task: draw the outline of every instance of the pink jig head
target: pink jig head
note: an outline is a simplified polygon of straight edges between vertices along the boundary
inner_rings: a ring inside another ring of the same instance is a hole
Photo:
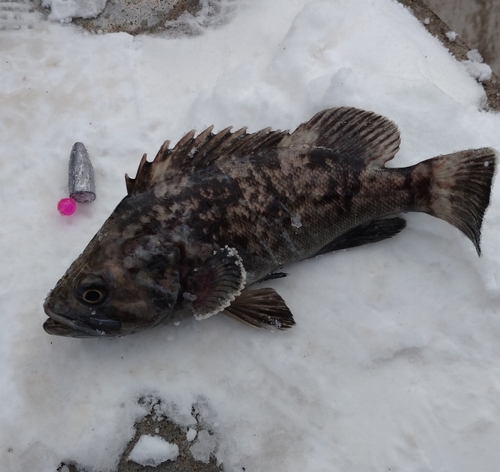
[[[62,198],[58,203],[57,208],[61,215],[65,216],[69,216],[73,214],[76,210],[76,202],[71,198]]]

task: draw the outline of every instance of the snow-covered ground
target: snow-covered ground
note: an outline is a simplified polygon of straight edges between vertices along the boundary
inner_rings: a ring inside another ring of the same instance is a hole
[[[95,471],[112,470],[133,433],[134,421],[146,413],[137,399],[149,395],[161,400],[188,430],[193,402],[204,405],[204,418],[217,438],[216,455],[227,471],[322,472],[343,471],[495,471],[500,461],[500,247],[500,182],[495,187],[483,231],[483,255],[479,260],[471,243],[453,227],[425,215],[408,214],[409,227],[395,239],[288,266],[289,277],[269,283],[286,299],[298,324],[288,332],[259,331],[222,316],[163,327],[125,338],[81,340],[48,336],[43,330],[42,300],[125,194],[124,173],[134,175],[143,151],[152,157],[166,138],[174,142],[192,128],[246,126],[252,131],[265,127],[291,129],[326,107],[349,105],[371,110],[395,120],[402,134],[402,147],[391,166],[405,166],[441,153],[488,145],[500,149],[500,116],[481,110],[485,100],[481,86],[407,10],[393,0],[238,0],[230,22],[192,38],[133,37],[126,34],[90,35],[70,25],[39,21],[30,29],[0,31],[0,436],[0,469],[9,472],[54,472],[62,461],[72,460]],[[86,144],[96,171],[98,199],[67,219],[57,214],[56,203],[67,194],[67,167],[70,149],[76,140]]]

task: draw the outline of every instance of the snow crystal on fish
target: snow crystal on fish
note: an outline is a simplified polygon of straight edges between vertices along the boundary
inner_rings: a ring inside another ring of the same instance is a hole
[[[296,228],[300,228],[302,227],[302,223],[300,218],[301,217],[297,215],[293,215],[291,218],[291,222],[292,226]]]

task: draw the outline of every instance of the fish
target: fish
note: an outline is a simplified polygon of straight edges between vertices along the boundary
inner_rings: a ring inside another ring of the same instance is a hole
[[[251,133],[244,128],[233,132],[231,126],[215,134],[212,126],[197,135],[193,129],[172,148],[167,140],[151,163],[143,155],[135,179],[125,175],[127,194],[83,251],[44,300],[44,310],[47,316],[42,328],[49,334],[79,338],[124,336],[162,325],[189,319],[201,320],[222,313],[255,327],[285,330],[295,325],[295,319],[285,301],[273,288],[258,286],[259,282],[285,276],[281,270],[284,265],[332,252],[388,239],[401,232],[407,223],[400,215],[409,212],[422,212],[450,223],[472,241],[479,256],[481,227],[490,199],[498,152],[488,147],[444,154],[404,168],[386,167],[400,148],[400,132],[392,121],[373,112],[349,107],[322,110],[292,132],[266,129]]]

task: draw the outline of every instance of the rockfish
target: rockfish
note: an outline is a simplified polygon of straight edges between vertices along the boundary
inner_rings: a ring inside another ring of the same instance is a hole
[[[292,314],[282,298],[271,288],[251,288],[256,282],[286,275],[277,271],[285,264],[333,251],[389,238],[404,229],[405,220],[396,215],[405,212],[423,212],[448,222],[463,232],[480,252],[480,233],[483,217],[490,200],[491,186],[496,164],[496,151],[490,148],[462,151],[432,158],[406,168],[385,168],[399,149],[400,135],[394,123],[371,112],[350,108],[335,108],[322,111],[292,132],[264,130],[248,134],[245,128],[232,132],[229,127],[213,135],[211,126],[196,137],[194,130],[184,136],[172,150],[165,142],[152,163],[142,157],[135,180],[125,175],[128,193],[45,300],[44,309],[49,318],[43,325],[48,334],[78,337],[128,335],[162,324],[192,317],[202,319],[221,312],[258,327],[289,328],[295,324]]]

